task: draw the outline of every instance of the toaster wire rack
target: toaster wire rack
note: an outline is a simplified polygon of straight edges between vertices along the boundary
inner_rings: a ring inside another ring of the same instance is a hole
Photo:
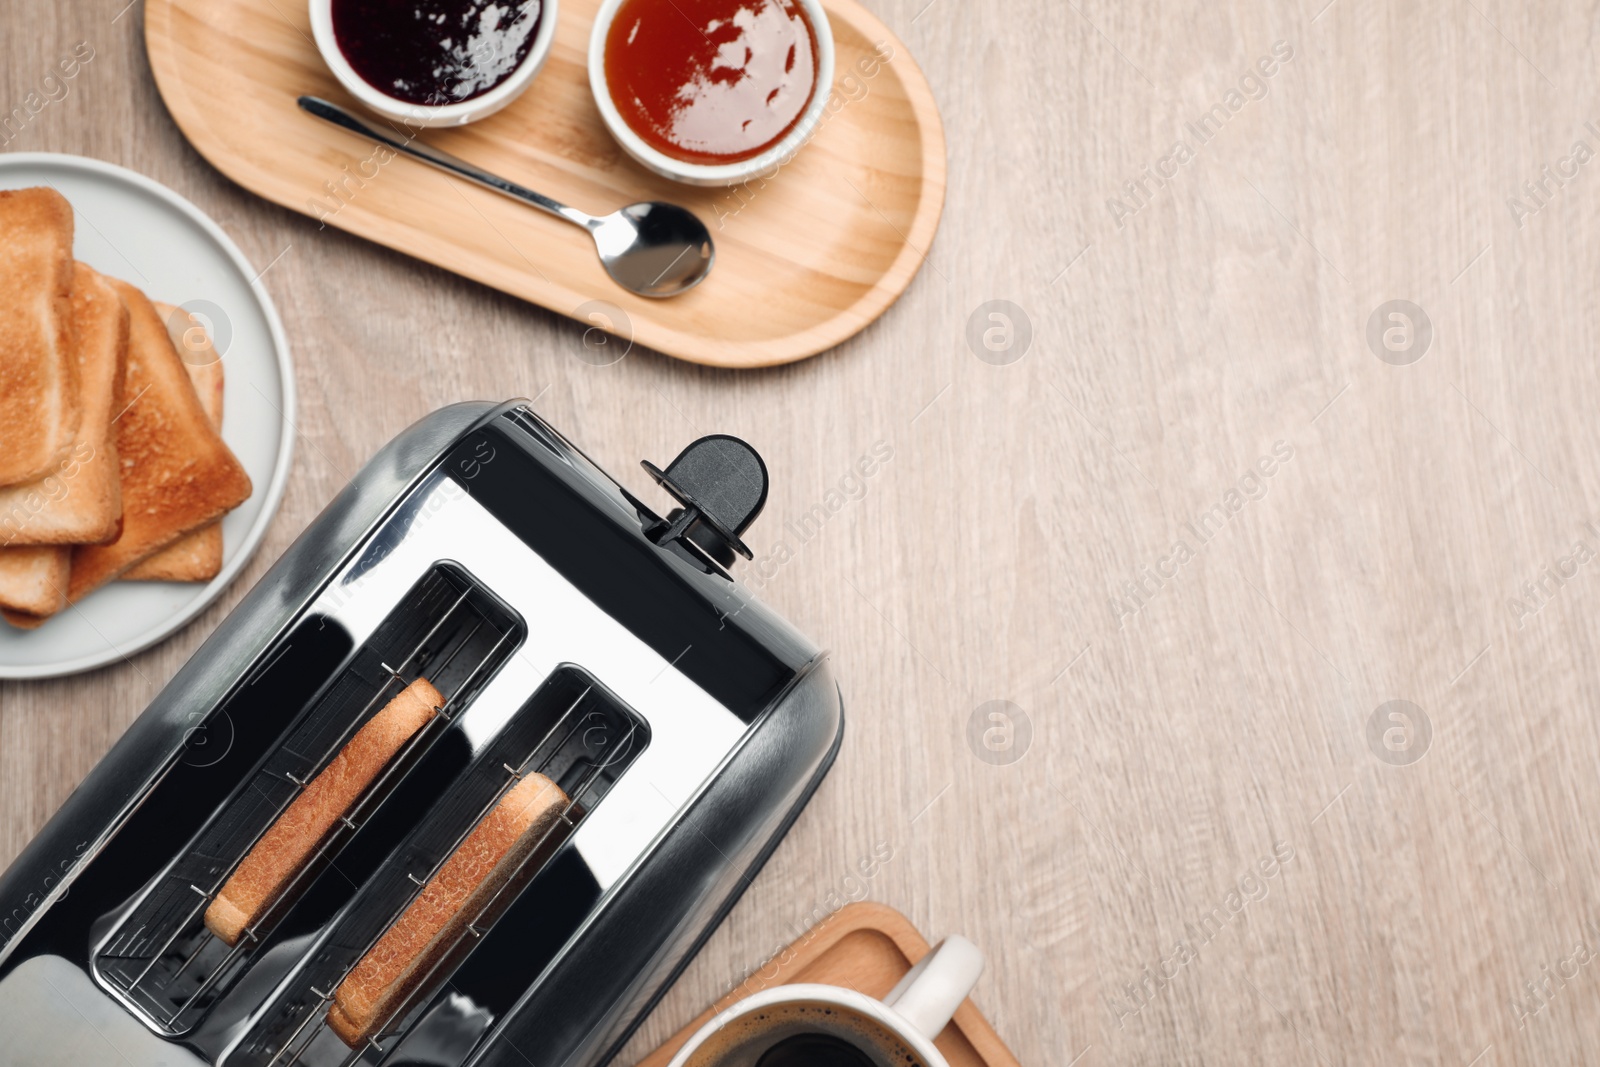
[[[603,776],[620,774],[638,751],[634,742],[645,728],[638,719],[626,718],[624,734],[613,744],[608,738],[619,725],[609,710],[592,705],[596,690],[591,681],[556,719],[518,765],[502,762],[503,781],[446,853],[421,877],[406,870],[402,898],[392,912],[396,917],[406,909],[464,839],[518,781],[535,772],[563,781],[578,773],[577,785],[563,789],[568,799],[556,820],[542,835],[522,865],[463,927],[454,944],[440,954],[418,985],[419,993],[432,987],[434,975],[447,970],[453,950],[461,943],[481,937],[506,902],[516,896],[525,882],[603,797]],[[334,990],[390,927],[384,922],[325,989],[309,983],[306,988],[314,1000],[302,1002],[303,1018],[266,1062],[264,1067],[299,1067],[316,1046],[338,1058],[318,1059],[319,1067],[353,1067],[372,1054],[380,1059],[392,1050],[383,1043],[394,1038],[415,1003],[401,1005],[386,1018],[364,1045],[349,1051],[326,1028],[326,1011],[335,999]],[[596,754],[593,759],[575,755],[574,746]],[[600,793],[584,803],[591,790]]]
[[[379,634],[339,677],[347,684],[370,693],[353,716],[341,707],[338,679],[313,699],[296,732],[277,752],[295,753],[297,738],[315,738],[317,755],[298,773],[276,765],[269,754],[251,780],[258,793],[242,791],[220,809],[207,828],[227,834],[235,827],[228,808],[249,803],[256,832],[230,838],[231,862],[217,862],[205,845],[206,831],[187,856],[201,858],[199,877],[183,876],[183,856],[98,950],[95,961],[101,977],[150,1023],[170,1034],[183,1034],[261,945],[263,935],[291,907],[306,885],[331,864],[343,845],[419,757],[450,724],[502,662],[520,631],[515,618],[461,571],[441,565],[419,582],[397,613],[400,620],[418,620],[428,628],[396,658],[394,637]],[[403,746],[350,811],[336,823],[310,859],[291,879],[271,905],[229,948],[204,925],[203,913],[252,847],[370,717],[416,678],[428,678],[447,698],[432,720]],[[367,675],[374,658],[381,678],[375,686]],[[270,779],[271,795],[261,792],[262,778]]]

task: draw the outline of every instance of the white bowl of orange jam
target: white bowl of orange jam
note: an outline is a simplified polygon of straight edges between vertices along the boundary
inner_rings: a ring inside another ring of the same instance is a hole
[[[801,149],[820,124],[833,79],[835,50],[827,15],[818,0],[603,0],[590,35],[587,70],[594,99],[610,132],[633,159],[659,175],[696,186],[725,186],[772,175]]]

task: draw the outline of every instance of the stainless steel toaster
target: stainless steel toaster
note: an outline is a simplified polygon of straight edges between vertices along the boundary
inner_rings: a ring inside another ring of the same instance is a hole
[[[411,427],[379,452],[248,594],[0,878],[0,1064],[222,1064],[250,1067],[384,1065],[589,1067],[607,1062],[736,900],[827,773],[842,739],[842,704],[823,653],[743,589],[727,570],[767,495],[766,467],[751,447],[726,435],[697,440],[664,470],[643,464],[680,505],[659,517],[519,401],[448,406]],[[524,864],[431,960],[417,991],[358,1047],[349,1047],[325,1022],[333,992],[512,783],[535,771],[557,783],[570,802]],[[244,856],[378,708],[419,677],[444,696],[437,715],[406,742],[318,843],[313,857],[231,947],[209,931],[201,916]]]

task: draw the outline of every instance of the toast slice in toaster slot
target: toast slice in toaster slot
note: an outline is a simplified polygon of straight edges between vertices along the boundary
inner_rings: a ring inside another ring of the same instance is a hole
[[[442,795],[428,816],[365,884],[334,923],[304,955],[306,963],[295,975],[296,990],[281,998],[234,1051],[238,1064],[332,1067],[348,1062],[354,1048],[391,1052],[457,967],[500,936],[499,920],[563,864],[571,838],[649,743],[649,725],[584,671],[568,665],[555,671]],[[598,894],[568,893],[572,906],[551,914],[563,942]]]
[[[436,774],[448,777],[470,763],[470,746],[452,725],[515,650],[527,631],[521,619],[459,567],[441,563],[428,571],[358,646],[331,620],[310,620],[288,636],[257,673],[198,729],[213,738],[202,768],[179,767],[198,787],[227,788],[181,853],[119,913],[122,917],[95,949],[95,976],[154,1028],[169,1034],[188,1033],[278,942],[303,936],[327,922],[415,826],[416,818],[437,796]],[[275,707],[270,698],[283,671],[325,662],[310,699],[297,708]],[[326,643],[351,650],[332,659],[310,654],[310,646]],[[232,759],[236,730],[245,756],[256,753],[253,765]],[[263,719],[279,719],[275,738],[263,737]],[[391,799],[407,811],[388,812]]]
[[[452,947],[560,819],[565,817],[569,798],[547,777],[537,773],[526,776],[506,793],[428,881],[409,906],[337,987],[326,1018],[336,1034],[352,1048],[360,1048],[415,992],[432,968]]]
[[[445,697],[425,678],[418,678],[392,699],[379,713],[365,723],[322,771],[296,797],[248,853],[203,914],[206,927],[230,946],[236,945],[245,930],[257,920],[305,865],[339,820],[345,818],[395,755],[445,707]]]

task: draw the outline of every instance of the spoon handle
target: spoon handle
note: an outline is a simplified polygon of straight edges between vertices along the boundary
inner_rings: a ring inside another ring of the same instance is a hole
[[[486,188],[539,209],[587,229],[595,223],[592,216],[477,167],[457,157],[416,140],[414,132],[403,138],[392,131],[370,124],[344,108],[315,96],[303,95],[298,98],[299,107],[311,115]]]

